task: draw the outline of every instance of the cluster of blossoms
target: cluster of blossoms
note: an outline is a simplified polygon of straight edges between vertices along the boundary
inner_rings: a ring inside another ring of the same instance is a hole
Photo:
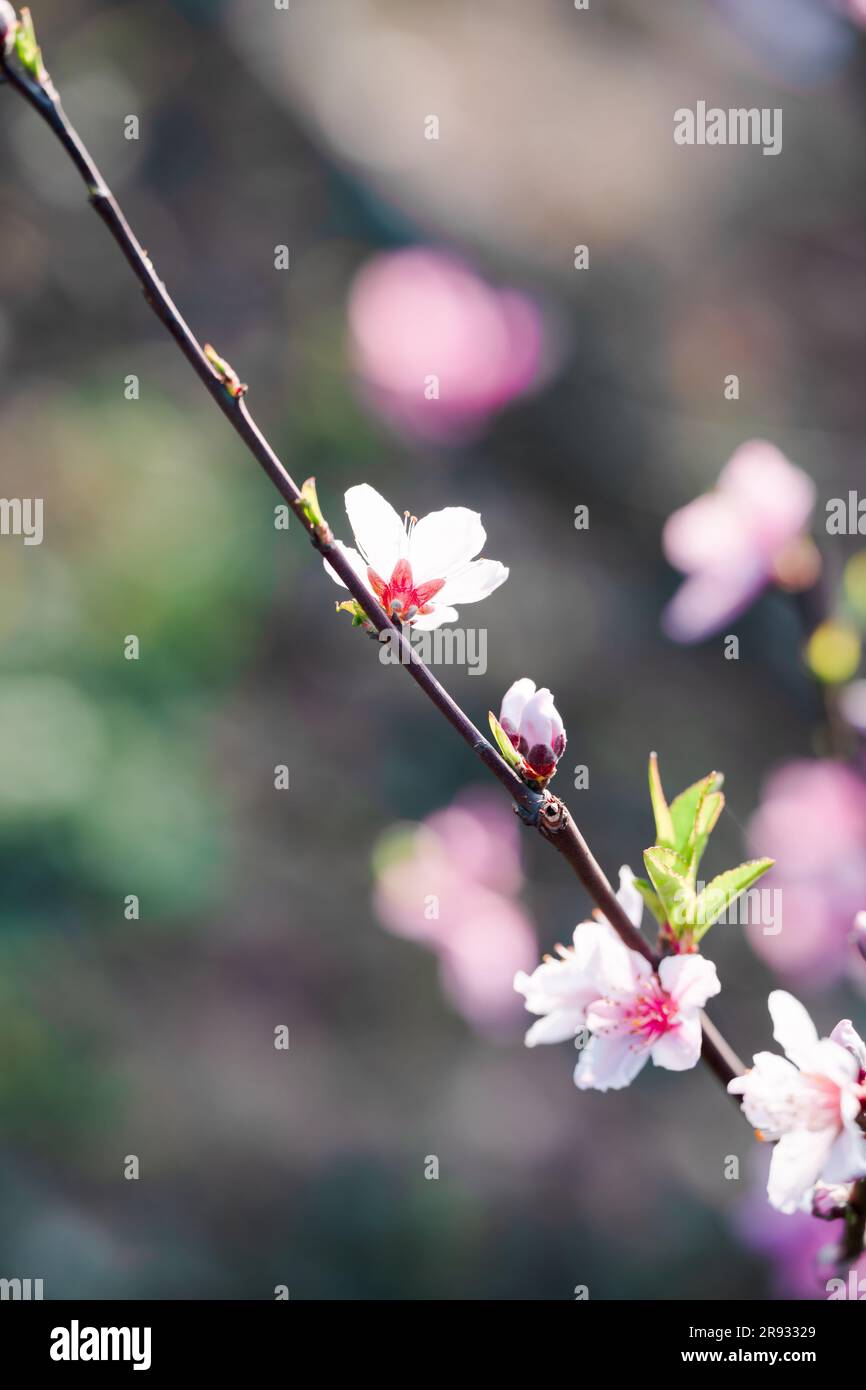
[[[702,1049],[701,1009],[721,988],[715,966],[700,953],[700,939],[731,903],[773,865],[770,859],[751,860],[716,877],[699,891],[699,862],[724,804],[721,776],[712,772],[667,804],[654,754],[650,761],[650,790],[657,840],[644,854],[647,880],[622,867],[617,900],[636,933],[647,905],[658,922],[660,955],[652,958],[630,947],[601,912],[576,926],[571,943],[530,972],[518,968],[513,985],[536,1020],[526,1035],[526,1046],[574,1040],[580,1051],[573,1078],[578,1089],[613,1090],[628,1086],[648,1061],[670,1071],[694,1068]],[[769,996],[775,1035],[787,1056],[759,1052],[751,1070],[728,1085],[761,1138],[775,1142],[768,1186],[769,1201],[782,1212],[810,1209],[827,1216],[844,1212],[853,1182],[866,1174],[866,1046],[847,1019],[822,1040],[802,1006],[784,991]],[[665,539],[691,576],[667,615],[675,635],[694,638],[740,607],[770,576],[780,579],[813,505],[811,484],[769,445],[733,456],[715,492],[671,519]],[[509,575],[504,565],[478,557],[486,538],[478,513],[449,507],[420,519],[401,518],[373,487],[351,487],[345,499],[356,547],[338,545],[361,581],[395,622],[424,630],[458,618],[454,604],[478,601],[495,591]],[[483,1025],[503,1015],[501,993],[478,984],[487,974],[486,934],[473,932],[479,949],[466,951],[465,883],[473,880],[472,899],[485,922],[500,922],[510,905],[483,874],[455,875],[452,865],[467,834],[492,848],[468,806],[433,817],[398,857],[388,854],[379,877],[378,908],[391,929],[427,942],[440,956],[447,989],[466,1016]],[[550,691],[521,676],[509,689],[489,723],[504,760],[531,786],[544,791],[566,749],[566,732]],[[422,861],[439,886],[449,910],[422,917],[407,884]],[[532,934],[515,905],[513,947],[520,954],[528,950]],[[746,567],[738,529],[747,515],[751,561]],[[699,564],[708,526],[717,539],[710,562]],[[341,603],[361,625],[370,626],[358,603]]]

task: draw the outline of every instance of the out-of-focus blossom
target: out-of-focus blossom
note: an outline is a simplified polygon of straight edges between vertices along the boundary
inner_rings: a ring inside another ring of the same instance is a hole
[[[816,1183],[846,1183],[866,1174],[866,1135],[857,1122],[866,1099],[866,1046],[848,1019],[840,1022],[828,1038],[821,1039],[805,1008],[786,991],[773,991],[768,1000],[775,1038],[782,1046],[787,1058],[766,1051],[755,1055],[753,1069],[728,1083],[729,1093],[742,1096],[742,1107],[749,1121],[767,1141],[776,1141],[771,1161],[767,1190],[771,1204],[784,1213],[811,1209]]]
[[[553,775],[566,747],[566,738],[564,724],[555,706],[552,694],[548,688],[536,689],[535,682],[525,677],[514,682],[503,698],[499,719],[500,725],[526,764],[529,777],[544,782]]]
[[[585,1028],[591,1035],[575,1067],[574,1080],[579,1089],[621,1089],[633,1080],[651,1057],[655,1065],[677,1071],[689,1069],[697,1063],[701,1049],[700,1008],[721,989],[714,964],[696,954],[664,958],[656,974],[643,955],[626,947],[607,919],[582,922],[575,929],[572,948],[560,948],[560,960],[546,960],[529,976],[522,972],[515,977],[515,989],[525,997],[527,1010],[542,1016],[527,1033],[526,1045],[563,1041]],[[642,901],[634,888],[632,871],[623,866],[618,897],[636,927],[641,923]]]
[[[852,932],[852,940],[862,957],[866,960],[866,911],[861,911],[855,916]]]
[[[353,486],[345,494],[346,509],[358,549],[337,543],[361,580],[378,599],[389,616],[420,629],[432,629],[459,618],[453,603],[476,602],[488,596],[508,578],[508,568],[496,561],[475,558],[487,539],[479,514],[463,507],[448,507],[419,519],[407,516],[402,520],[390,504],[369,484]],[[325,568],[338,584],[345,585],[326,560]]]
[[[522,883],[517,821],[499,797],[480,792],[465,795],[419,824],[397,828],[383,839],[376,856],[375,908],[385,928],[429,947],[439,958],[443,989],[455,1008],[480,1032],[495,1035],[510,1031],[519,1011],[512,985],[515,971],[530,965],[538,950],[532,922],[516,896]]]
[[[853,961],[849,938],[852,921],[866,899],[866,785],[856,772],[834,760],[798,760],[781,767],[768,779],[759,808],[748,825],[748,841],[754,853],[757,846],[777,861],[764,882],[764,891],[778,890],[781,909],[771,932],[758,921],[751,920],[747,929],[753,948],[777,971],[793,981],[809,980],[812,985],[828,984],[843,975]]]
[[[817,576],[819,561],[813,542],[804,534],[815,502],[815,486],[806,473],[789,462],[774,445],[755,439],[737,449],[720,474],[717,487],[672,514],[663,530],[663,545],[668,561],[687,576],[663,614],[663,626],[668,635],[680,643],[698,641],[717,631],[741,613],[770,582],[795,591],[811,586]]]
[[[541,315],[533,300],[518,291],[493,289],[467,265],[451,256],[426,248],[409,248],[376,256],[359,271],[350,293],[349,314],[352,359],[373,405],[389,422],[416,435],[439,441],[461,441],[478,433],[493,414],[533,386],[540,378],[543,336]]]

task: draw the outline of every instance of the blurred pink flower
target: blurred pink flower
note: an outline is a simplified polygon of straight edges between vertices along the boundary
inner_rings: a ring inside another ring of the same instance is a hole
[[[716,488],[671,514],[663,529],[663,546],[668,562],[688,576],[662,615],[663,630],[677,642],[693,642],[707,637],[738,616],[770,582],[778,582],[789,588],[805,588],[816,579],[817,551],[804,535],[815,501],[815,486],[806,473],[789,462],[774,445],[755,439],[737,449],[720,474]]]
[[[376,858],[375,908],[385,928],[425,945],[438,955],[443,988],[452,1005],[480,1032],[490,1035],[507,1034],[521,1013],[513,988],[514,973],[532,964],[538,950],[533,924],[516,896],[523,880],[516,819],[500,798],[485,792],[472,792],[418,824],[395,828],[382,840]]]
[[[777,861],[761,888],[781,890],[781,931],[769,935],[759,922],[750,922],[747,929],[754,949],[773,969],[790,980],[823,986],[842,976],[848,966],[860,961],[850,943],[852,922],[866,900],[866,784],[853,770],[834,760],[798,760],[775,771],[765,785],[762,802],[748,825],[748,837],[752,852],[771,856]]]
[[[427,248],[409,248],[378,255],[360,269],[351,288],[348,309],[353,364],[364,382],[372,404],[391,423],[423,438],[455,443],[480,433],[490,416],[527,391],[540,379],[543,331],[540,311],[531,299],[515,290],[496,290],[479,278],[469,266],[449,255]]]

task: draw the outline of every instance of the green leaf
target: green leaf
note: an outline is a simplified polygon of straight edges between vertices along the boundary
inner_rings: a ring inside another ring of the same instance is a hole
[[[677,796],[671,804],[670,811],[674,829],[674,848],[685,858],[689,840],[692,835],[699,808],[708,793],[719,790],[723,784],[723,775],[713,772],[687,788]]]
[[[656,844],[672,850],[675,848],[675,836],[673,820],[664,793],[659,772],[657,754],[652,751],[649,761],[649,788],[656,829]]]
[[[717,919],[740,895],[754,884],[776,862],[768,857],[746,862],[719,875],[708,883],[696,900],[695,927],[695,941],[699,941]]]
[[[660,925],[665,925],[667,919],[663,905],[651,883],[645,879],[635,877],[633,881],[634,886],[641,896],[644,902]]]
[[[699,806],[693,831],[688,844],[687,854],[692,882],[696,880],[698,868],[710,835],[715,827],[725,803],[723,792],[708,791]]]
[[[687,865],[674,851],[660,846],[656,846],[644,851],[644,861],[650,878],[665,912],[665,919],[678,936],[684,928],[694,926],[697,898],[693,884],[689,881]]]
[[[494,714],[489,711],[488,718],[490,727],[500,752],[509,766],[516,770],[522,767],[523,760]]]

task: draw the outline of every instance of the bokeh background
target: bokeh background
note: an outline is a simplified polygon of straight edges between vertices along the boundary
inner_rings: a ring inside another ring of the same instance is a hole
[[[44,544],[0,543],[0,1276],[43,1277],[47,1298],[249,1298],[402,1299],[568,1299],[583,1284],[594,1298],[772,1298],[817,1292],[812,1260],[832,1228],[766,1210],[759,1148],[709,1074],[648,1071],[621,1095],[577,1094],[568,1046],[527,1051],[510,975],[568,936],[589,906],[566,866],[513,820],[507,802],[417,692],[333,606],[338,596],[297,527],[275,529],[274,496],[147,309],[49,132],[12,92],[0,89],[0,454],[3,496],[44,497]],[[825,534],[824,502],[863,483],[866,341],[866,52],[855,0],[596,0],[582,13],[567,0],[294,0],[286,11],[265,0],[40,0],[34,14],[47,64],[78,126],[191,324],[251,382],[250,406],[299,481],[311,473],[338,534],[345,486],[369,480],[402,511],[461,504],[482,511],[490,554],[511,566],[509,583],[464,619],[487,630],[487,674],[439,673],[477,723],[521,674],[553,688],[570,736],[558,783],[610,875],[652,841],[644,768],[654,747],[672,793],[714,767],[726,772],[728,804],[706,866],[716,872],[746,856],[750,821],[771,829],[792,919],[807,920],[790,942],[721,925],[710,943],[726,988],[711,1012],[746,1057],[770,1041],[765,995],[780,981],[799,990],[825,1033],[843,1014],[863,1023],[866,965],[846,943],[854,903],[866,908],[866,799],[853,699],[838,713],[857,658],[821,686],[802,656],[821,616],[863,620],[861,538]],[[679,582],[661,549],[666,516],[711,486],[731,452],[754,436],[770,440],[815,480],[822,583],[801,599],[771,589],[735,622],[740,660],[725,660],[722,635],[685,647],[664,636],[659,617]],[[672,111],[702,99],[719,106],[783,107],[784,149],[676,147]],[[794,762],[786,816],[772,821],[773,776]],[[440,400],[423,398],[426,373],[441,376]],[[724,399],[725,374],[740,375],[740,399]],[[429,894],[441,900],[437,928],[422,913]],[[726,1155],[741,1157],[740,1180],[723,1178]],[[589,767],[589,788],[571,790],[576,764]],[[140,637],[141,659],[124,660],[126,635]]]

